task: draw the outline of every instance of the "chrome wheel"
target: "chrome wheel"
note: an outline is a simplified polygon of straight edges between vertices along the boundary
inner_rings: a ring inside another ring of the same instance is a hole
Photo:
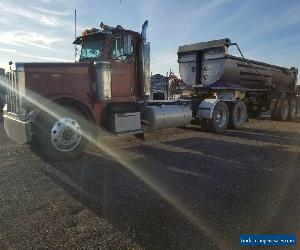
[[[75,119],[68,117],[62,117],[61,119],[55,122],[51,130],[51,140],[52,144],[57,150],[66,152],[67,151],[71,151],[75,149],[80,143],[82,139],[81,133],[82,133],[80,125]]]

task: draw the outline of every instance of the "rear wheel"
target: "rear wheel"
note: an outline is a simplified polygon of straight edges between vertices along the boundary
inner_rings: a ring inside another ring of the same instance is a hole
[[[225,131],[228,125],[229,119],[229,110],[226,104],[222,100],[215,105],[212,116],[212,119],[209,120],[205,119],[201,120],[201,125],[204,130],[216,133],[221,133]]]
[[[273,120],[277,120],[277,114],[278,116],[277,111],[277,105],[278,99],[273,99],[270,104],[270,108],[271,118]]]
[[[244,102],[240,101],[233,103],[230,106],[230,111],[229,124],[228,124],[231,129],[238,129],[242,128],[247,118],[247,111]]]
[[[57,117],[53,117],[48,114],[42,113],[38,118],[34,126],[34,130],[33,141],[38,150],[44,155],[48,158],[54,160],[62,160],[76,158],[82,154],[88,142],[86,132],[87,134],[87,121],[83,114],[77,110],[69,107],[66,107],[63,111],[57,112]]]
[[[288,119],[290,120],[294,120],[296,118],[297,110],[297,106],[296,99],[294,98],[292,98],[289,103],[289,108]]]
[[[280,99],[277,104],[277,112],[276,112],[278,115],[278,119],[282,121],[286,121],[288,117],[289,111],[289,104],[287,99]]]

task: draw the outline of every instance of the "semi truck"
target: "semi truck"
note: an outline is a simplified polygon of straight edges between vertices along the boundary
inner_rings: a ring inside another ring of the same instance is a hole
[[[121,26],[111,27],[102,23],[99,28],[88,29],[75,39],[74,43],[79,48],[76,61],[72,63],[15,63],[15,69],[6,74],[7,94],[7,103],[4,109],[4,127],[9,137],[21,144],[37,145],[49,158],[62,159],[76,157],[83,152],[90,138],[101,140],[98,135],[99,130],[114,134],[132,134],[142,139],[144,131],[186,126],[193,122],[199,122],[205,130],[221,133],[228,127],[239,130],[247,119],[247,113],[258,113],[261,109],[271,107],[272,119],[289,120],[295,119],[295,85],[298,71],[294,68],[289,69],[228,55],[228,47],[235,45],[228,39],[224,39],[189,45],[180,46],[178,52],[179,73],[187,86],[179,100],[150,100],[150,44],[145,36],[149,21],[144,22],[141,33],[125,29]]]

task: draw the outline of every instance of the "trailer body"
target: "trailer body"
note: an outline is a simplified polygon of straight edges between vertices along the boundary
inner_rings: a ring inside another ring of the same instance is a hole
[[[282,67],[244,58],[243,53],[241,57],[233,56],[228,53],[230,46],[238,45],[226,38],[224,39],[216,40],[188,45],[180,46],[178,50],[178,57],[179,69],[182,80],[190,87],[190,91],[187,96],[188,99],[192,93],[199,98],[206,98],[215,96],[216,99],[226,101],[232,109],[234,104],[228,102],[242,101],[246,104],[247,112],[251,115],[259,115],[262,110],[267,111],[271,105],[272,118],[281,120],[294,119],[295,115],[295,101],[298,70],[293,67],[289,69]]]
[[[181,76],[184,82],[194,87],[199,87],[204,89],[227,90],[248,90],[250,91],[263,90],[267,91],[271,89],[277,91],[295,93],[295,87],[297,80],[297,69],[293,68],[290,69],[257,61],[246,59],[228,54],[228,50],[231,45],[231,41],[228,39],[217,40],[178,47],[178,59]]]

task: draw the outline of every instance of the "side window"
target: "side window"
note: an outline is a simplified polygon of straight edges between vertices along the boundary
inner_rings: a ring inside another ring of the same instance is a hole
[[[113,39],[112,48],[112,57],[114,60],[122,62],[130,60],[132,58],[134,51],[134,43],[132,39],[131,40],[131,36],[126,35],[124,36],[118,36]]]

